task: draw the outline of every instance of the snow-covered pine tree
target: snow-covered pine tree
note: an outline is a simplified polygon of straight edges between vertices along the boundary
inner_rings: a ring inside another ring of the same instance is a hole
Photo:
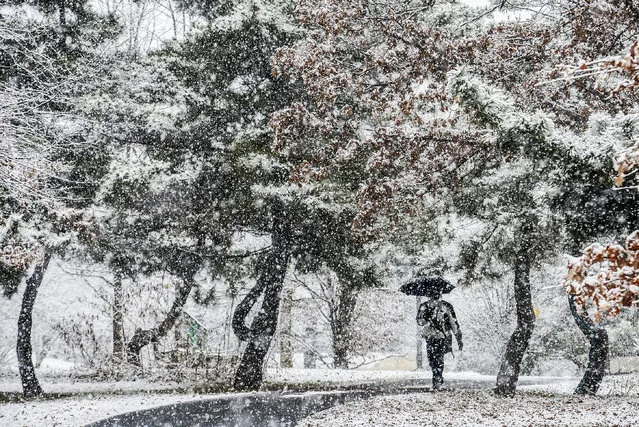
[[[493,226],[500,226],[502,220],[508,218],[507,223],[517,224],[516,218],[524,213],[520,221],[520,235],[526,229],[530,245],[524,254],[518,251],[512,260],[515,273],[515,294],[518,326],[509,343],[498,379],[497,391],[505,395],[514,393],[518,370],[532,333],[534,319],[529,280],[532,261],[574,245],[576,239],[594,238],[600,228],[589,226],[589,222],[604,216],[600,208],[580,222],[583,228],[575,228],[573,211],[566,208],[566,201],[575,191],[593,198],[598,194],[605,194],[605,155],[633,135],[632,117],[621,117],[604,127],[593,117],[585,133],[577,134],[539,113],[524,114],[516,109],[505,93],[468,76],[462,71],[451,75],[450,89],[464,110],[468,112],[473,123],[490,130],[483,141],[490,143],[483,151],[488,163],[481,161],[482,156],[476,156],[460,181],[461,187],[469,186],[461,194],[468,194],[465,201],[457,205],[471,209],[464,214],[477,215],[489,224],[490,235],[494,234]],[[592,153],[584,154],[581,150],[585,146],[593,147]],[[614,206],[615,197],[608,196],[607,206]],[[600,202],[591,204],[596,208],[604,203]],[[471,200],[478,195],[477,203]],[[473,167],[479,174],[472,173]],[[607,230],[617,228],[619,224]],[[494,209],[494,214],[487,213]]]
[[[304,96],[298,86],[272,75],[270,61],[275,49],[292,42],[301,35],[299,29],[289,21],[290,2],[238,1],[224,13],[208,16],[210,24],[183,42],[168,47],[164,53],[174,73],[182,77],[183,84],[201,97],[192,101],[184,125],[188,126],[192,150],[201,158],[224,158],[226,163],[223,172],[229,186],[227,211],[218,221],[228,218],[229,230],[271,235],[272,247],[256,260],[257,283],[236,310],[234,324],[235,333],[248,343],[235,379],[235,387],[253,389],[261,384],[263,363],[277,326],[277,315],[282,284],[291,259],[297,259],[296,265],[308,272],[326,263],[343,276],[346,289],[359,287],[355,279],[360,268],[346,259],[363,253],[351,235],[347,193],[332,187],[321,188],[290,183],[290,166],[279,153],[274,153],[271,146],[273,137],[268,121],[273,112]],[[247,315],[261,293],[265,295],[261,312],[254,318],[250,327],[245,325]],[[202,191],[201,199],[209,197],[207,185],[201,185],[197,191]]]
[[[74,102],[97,72],[96,61],[88,68],[85,61],[95,59],[94,52],[79,43],[82,39],[82,32],[91,24],[78,14],[62,28],[61,23],[47,15],[49,9],[43,2],[39,10],[46,15],[40,24],[17,8],[5,10],[0,18],[2,59],[1,97],[6,103],[0,120],[5,134],[3,151],[5,172],[2,190],[3,205],[2,216],[3,222],[11,217],[8,226],[32,253],[33,272],[27,280],[18,321],[18,340],[16,348],[24,395],[30,397],[42,394],[42,389],[36,377],[32,359],[31,335],[32,313],[38,290],[51,258],[56,253],[62,253],[66,247],[80,236],[87,237],[89,228],[80,208],[86,204],[87,198],[81,198],[80,188],[86,188],[86,181],[77,179],[85,173],[73,174],[83,169],[75,161],[88,151],[86,141],[78,130],[84,122],[75,109]],[[110,27],[103,27],[104,33],[99,30],[90,34],[100,39],[110,32]],[[73,33],[66,33],[67,28],[73,28]]]

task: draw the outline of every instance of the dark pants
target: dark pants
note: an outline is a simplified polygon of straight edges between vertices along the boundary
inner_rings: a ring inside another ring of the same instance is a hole
[[[440,387],[443,383],[444,356],[450,346],[446,339],[426,339],[427,349],[427,354],[429,365],[432,371],[432,382],[434,387]]]

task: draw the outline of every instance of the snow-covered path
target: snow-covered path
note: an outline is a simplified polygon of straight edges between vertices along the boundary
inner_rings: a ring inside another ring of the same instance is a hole
[[[455,390],[442,392],[377,397],[362,401],[348,403],[314,414],[297,424],[301,427],[386,426],[399,426],[403,427],[418,426],[528,426],[533,425],[556,426],[639,426],[639,397],[597,397],[551,396],[544,394],[520,393],[514,398],[508,399],[497,398],[487,390]]]

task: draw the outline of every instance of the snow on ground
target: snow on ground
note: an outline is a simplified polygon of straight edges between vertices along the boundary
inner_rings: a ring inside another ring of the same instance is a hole
[[[354,425],[529,425],[575,425],[574,420],[587,420],[580,425],[614,425],[639,425],[639,411],[635,410],[639,403],[639,374],[620,376],[607,376],[598,397],[578,398],[570,396],[578,382],[576,378],[524,377],[520,379],[548,384],[518,387],[521,393],[514,399],[497,399],[487,390],[462,390],[383,397],[335,408],[307,419],[306,426],[320,425],[324,427]],[[80,395],[60,399],[0,404],[0,427],[42,426],[68,426],[81,425],[124,412],[198,399],[211,398],[222,395],[205,395],[183,392],[170,393],[170,387],[177,388],[177,383],[152,382],[147,380],[108,382],[75,382],[69,377],[41,377],[41,383],[47,393],[76,393]],[[429,370],[412,371],[329,370],[325,369],[272,369],[267,372],[266,382],[278,386],[338,386],[408,380],[430,380]],[[486,384],[494,384],[495,377],[468,372],[445,373],[445,380]],[[19,379],[14,376],[0,376],[0,392],[16,392],[20,390]],[[610,393],[623,394],[623,398],[610,395]],[[188,388],[189,384],[181,383],[181,387]]]
[[[612,375],[605,376],[597,394],[599,396],[618,396],[639,397],[639,373],[630,373],[632,374]],[[572,394],[580,381],[580,378],[567,378],[563,380],[551,382],[544,384],[519,386],[518,390],[523,391],[549,393],[556,394]]]
[[[0,426],[6,427],[67,426],[79,426],[108,417],[127,412],[194,400],[214,397],[216,395],[175,394],[160,394],[136,393],[128,395],[89,395],[52,400],[45,400],[17,403],[0,404]]]
[[[359,370],[323,369],[284,369],[279,368],[266,370],[265,383],[275,385],[299,385],[303,386],[324,385],[339,386],[409,380],[425,380],[430,381],[431,375],[430,370],[408,371],[381,371]],[[197,385],[197,382],[185,382],[181,383],[164,381],[158,382],[153,382],[146,379],[141,379],[126,381],[97,381],[75,380],[71,377],[40,377],[40,382],[46,393],[127,393],[169,390]],[[22,390],[19,378],[16,373],[8,375],[0,375],[0,392],[7,392],[18,393]],[[487,381],[494,382],[495,377],[471,372],[445,373],[446,378],[473,381]],[[551,377],[521,377],[525,378],[542,378],[546,379]]]
[[[99,381],[77,380],[69,377],[63,378],[58,377],[54,378],[40,377],[39,381],[46,393],[60,394],[95,393],[131,393],[143,391],[144,392],[159,392],[165,390],[170,390],[178,388],[184,385],[176,382],[152,382],[145,379],[141,379],[124,381]],[[0,376],[0,393],[18,393],[22,392],[22,388],[19,378],[14,376],[6,377]]]
[[[356,370],[334,369],[301,369],[279,368],[268,370],[265,379],[266,381],[274,383],[311,384],[321,384],[348,385],[364,383],[388,381],[396,381],[420,379],[421,380],[431,380],[431,370],[403,371],[382,371],[364,370],[360,369]],[[446,373],[446,378],[470,380],[474,381],[489,380],[494,380],[495,376],[483,375],[472,372],[456,372],[452,373]]]
[[[490,391],[468,390],[457,390],[432,393],[425,393],[379,397],[338,406],[315,414],[301,421],[297,425],[301,427],[386,426],[467,426],[471,425],[492,426],[525,426],[534,425],[557,426],[604,426],[619,425],[626,426],[639,425],[638,397],[625,397],[611,398],[535,395],[528,393],[520,393],[514,398],[504,399],[495,397]]]
[[[411,371],[379,371],[358,369],[354,370],[330,369],[286,369],[279,368],[268,370],[264,381],[272,384],[320,386],[324,385],[343,386],[351,386],[359,384],[364,384],[418,380],[424,381],[429,384],[432,377],[430,369]],[[521,384],[533,383],[537,385],[519,386],[523,390],[547,391],[555,393],[571,394],[579,382],[579,378],[567,377],[535,376],[520,376]],[[445,372],[444,378],[453,382],[474,383],[479,387],[480,383],[488,388],[497,381],[495,375],[485,375],[474,372]],[[608,389],[616,389],[621,391],[623,387],[619,387],[615,379]],[[635,376],[630,383],[637,383],[636,389],[639,390],[639,376]],[[611,381],[607,377],[604,382]]]

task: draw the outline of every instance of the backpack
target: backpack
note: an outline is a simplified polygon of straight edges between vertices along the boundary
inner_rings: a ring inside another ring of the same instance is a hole
[[[418,324],[422,326],[422,337],[427,340],[434,339],[444,339],[449,343],[452,351],[452,342],[451,315],[444,305],[443,305],[441,300],[430,300],[421,304],[418,311]]]

